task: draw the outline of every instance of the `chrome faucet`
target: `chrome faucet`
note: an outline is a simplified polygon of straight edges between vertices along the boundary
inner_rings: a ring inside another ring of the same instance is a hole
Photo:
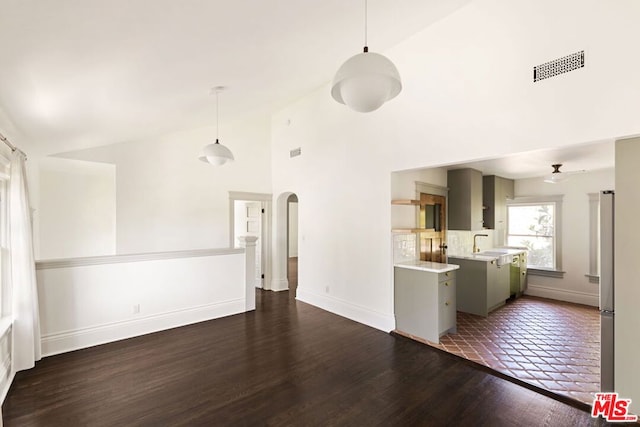
[[[488,234],[475,234],[473,237],[474,241],[473,248],[473,253],[475,253],[479,252],[479,247],[477,246],[477,242],[476,238],[479,237],[488,237]]]

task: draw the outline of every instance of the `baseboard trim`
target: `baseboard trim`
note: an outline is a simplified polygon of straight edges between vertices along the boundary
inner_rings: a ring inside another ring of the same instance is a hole
[[[242,298],[182,309],[153,315],[74,330],[45,335],[41,339],[43,357],[49,356],[116,341],[155,332],[245,312],[246,308],[246,300]]]
[[[395,329],[395,318],[393,314],[385,314],[333,297],[319,294],[307,291],[298,287],[296,295],[296,299],[309,304],[338,315],[355,321],[385,332],[389,332]]]
[[[15,376],[15,373],[12,368],[11,370],[4,385],[3,384],[2,389],[0,392],[0,405],[3,403],[6,397],[11,386]]]
[[[529,284],[525,294],[527,295],[563,301],[580,304],[598,307],[599,305],[599,295],[583,292],[567,290]]]
[[[286,291],[290,288],[289,287],[288,279],[276,279],[271,281],[271,288],[270,290],[278,292],[281,291]]]

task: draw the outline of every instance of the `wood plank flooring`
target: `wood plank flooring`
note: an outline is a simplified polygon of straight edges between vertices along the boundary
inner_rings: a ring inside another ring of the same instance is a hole
[[[499,426],[576,426],[603,425],[602,420],[591,419],[589,413],[495,376],[456,357],[406,338],[387,334],[294,300],[285,292],[257,291],[257,311],[183,327],[43,359],[34,369],[18,373],[3,406],[4,426],[257,426],[262,425],[285,426],[408,426],[412,425]]]

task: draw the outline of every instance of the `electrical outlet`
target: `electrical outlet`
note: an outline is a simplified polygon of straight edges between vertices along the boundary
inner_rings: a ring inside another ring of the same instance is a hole
[[[139,314],[140,312],[140,304],[137,304],[133,305],[133,314]]]

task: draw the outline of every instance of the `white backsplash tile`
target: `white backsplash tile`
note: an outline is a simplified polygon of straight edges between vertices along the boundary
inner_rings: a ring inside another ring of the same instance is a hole
[[[487,234],[489,237],[478,237],[476,241],[481,252],[495,247],[503,246],[504,238],[504,231],[489,230],[475,231],[470,231],[448,230],[447,235],[448,255],[453,256],[471,253],[473,249],[473,236],[476,234]]]
[[[449,230],[447,233],[447,237],[448,255],[460,255],[471,252],[472,247],[471,238],[471,233],[467,231],[461,231]]]
[[[448,255],[453,256],[467,254],[471,253],[473,248],[473,238],[474,234],[487,234],[489,237],[478,237],[477,242],[481,252],[487,249],[504,246],[504,230],[463,231],[453,230],[448,230],[447,235]],[[393,259],[394,263],[410,261],[419,259],[419,255],[417,235],[413,233],[393,233]]]
[[[393,255],[394,263],[410,261],[420,258],[417,251],[417,235],[412,233],[401,234],[393,234]]]

